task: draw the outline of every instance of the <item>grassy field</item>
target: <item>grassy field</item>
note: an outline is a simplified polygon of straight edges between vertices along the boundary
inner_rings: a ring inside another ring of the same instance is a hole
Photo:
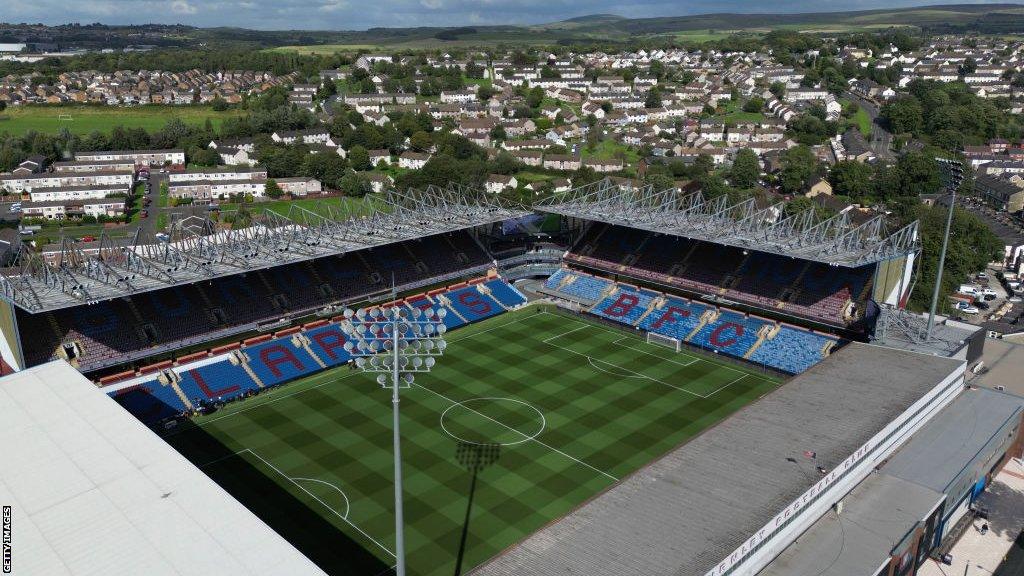
[[[607,137],[607,139],[600,141],[593,151],[590,151],[585,144],[581,148],[581,157],[584,159],[596,159],[607,160],[621,157],[629,166],[639,161],[639,154],[634,148]]]
[[[872,124],[871,119],[867,112],[863,109],[860,109],[853,115],[852,120],[861,132],[863,136],[868,137],[870,136]]]
[[[463,572],[475,567],[778,385],[774,378],[647,343],[632,334],[568,316],[540,312],[531,308],[490,319],[451,333],[447,352],[432,373],[421,375],[401,396],[407,560],[410,575],[447,576],[455,572],[460,549],[464,550]],[[193,425],[167,437],[169,442],[329,574],[386,574],[394,564],[392,434],[390,393],[373,382],[372,376],[341,366],[196,419]],[[475,475],[464,464],[479,457],[488,464]]]
[[[77,134],[87,134],[93,131],[108,132],[118,125],[128,128],[142,128],[152,131],[163,128],[169,119],[178,118],[189,124],[202,125],[208,118],[217,129],[224,118],[241,115],[243,110],[231,109],[217,113],[207,106],[163,106],[153,105],[134,107],[93,106],[26,106],[10,107],[0,114],[0,133],[6,132],[12,135],[21,135],[31,130],[54,134],[64,127]]]

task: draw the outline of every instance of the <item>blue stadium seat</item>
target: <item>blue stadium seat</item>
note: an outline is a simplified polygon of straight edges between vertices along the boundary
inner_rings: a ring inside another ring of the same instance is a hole
[[[454,309],[469,322],[478,321],[496,315],[505,311],[490,295],[483,294],[474,286],[467,286],[452,291],[446,292],[445,296],[451,300],[450,307]]]
[[[182,391],[193,404],[197,403],[196,399],[203,400],[213,400],[218,398],[226,400],[258,388],[242,367],[231,364],[228,360],[221,361],[186,370],[174,370],[180,377],[179,385]]]
[[[571,295],[584,300],[596,301],[601,299],[601,294],[611,284],[610,280],[592,276],[581,273],[572,273],[577,279],[560,290],[563,294]]]
[[[794,374],[799,374],[823,359],[821,352],[826,343],[837,339],[824,335],[815,333],[787,325],[783,325],[778,333],[773,339],[767,340],[749,357],[751,361],[764,364]]]
[[[493,297],[501,303],[510,308],[521,305],[527,301],[526,297],[513,286],[501,279],[493,279],[485,283],[487,287],[491,290]]]
[[[548,289],[553,290],[557,289],[559,285],[570,273],[567,269],[559,269],[546,280],[544,286]]]
[[[702,328],[690,341],[692,344],[741,358],[758,339],[758,330],[771,322],[753,317],[746,317],[738,312],[728,311],[722,311],[718,319]]]
[[[663,307],[648,314],[640,324],[640,328],[684,341],[688,334],[700,323],[700,317],[709,309],[705,305],[695,302],[689,302],[674,298],[668,298]]]
[[[184,411],[185,407],[175,392],[168,386],[164,386],[154,378],[154,379],[126,388],[109,393],[112,398],[141,421],[148,424],[155,423],[165,418],[177,415]]]
[[[645,290],[640,290],[620,285],[620,290],[613,294],[606,297],[592,309],[592,312],[599,316],[605,317],[615,321],[631,325],[635,323],[658,295]]]
[[[311,350],[328,366],[335,366],[348,362],[352,356],[343,348],[346,337],[338,325],[332,323],[306,331],[305,335],[309,338]]]
[[[321,369],[319,365],[303,348],[292,346],[291,336],[287,336],[243,348],[250,359],[249,366],[264,385],[271,386],[313,373]]]

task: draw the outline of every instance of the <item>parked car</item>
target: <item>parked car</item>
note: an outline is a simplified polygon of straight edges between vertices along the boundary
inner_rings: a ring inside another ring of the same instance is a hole
[[[978,308],[966,302],[960,301],[955,304],[955,309],[959,310],[964,313],[969,314],[977,314],[981,311]]]

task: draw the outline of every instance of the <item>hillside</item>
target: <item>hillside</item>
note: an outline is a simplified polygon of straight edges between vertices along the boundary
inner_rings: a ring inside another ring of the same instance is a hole
[[[581,42],[611,43],[650,39],[695,43],[725,38],[735,34],[762,34],[775,28],[810,33],[837,33],[882,29],[892,27],[910,27],[932,33],[959,33],[1024,34],[1024,4],[934,5],[909,8],[796,14],[722,13],[633,19],[613,14],[592,14],[549,23],[525,26],[483,26],[392,28],[377,28],[361,31],[329,30],[291,30],[261,31],[230,27],[208,28],[156,25],[129,26],[79,25],[48,26],[25,24],[0,24],[0,42],[47,42],[80,47],[114,47],[140,43],[159,46],[188,46],[200,42],[208,46],[266,48],[303,53],[326,53],[338,51],[431,48],[450,46],[541,45]]]
[[[366,48],[385,47],[405,48],[438,47],[446,45],[492,45],[500,43],[547,44],[577,41],[624,42],[634,39],[665,38],[695,42],[719,39],[737,33],[762,33],[775,29],[784,29],[810,33],[836,33],[900,27],[912,27],[935,33],[970,32],[1008,34],[1024,34],[1024,4],[977,4],[934,5],[910,8],[797,14],[723,13],[632,19],[610,14],[595,14],[544,24],[528,26],[477,26],[464,29],[452,39],[438,38],[438,34],[447,36],[442,28],[373,29],[362,32],[304,32],[308,36],[321,37],[311,42],[295,42],[304,46],[302,52],[316,51],[318,43],[325,50],[340,50],[351,44]]]

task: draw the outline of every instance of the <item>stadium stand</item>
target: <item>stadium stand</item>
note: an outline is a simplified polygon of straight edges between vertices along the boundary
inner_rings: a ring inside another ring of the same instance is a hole
[[[544,289],[550,291],[556,291],[564,297],[590,306],[602,300],[604,291],[612,284],[609,280],[585,274],[578,274],[573,271],[565,270],[559,272],[552,276],[545,282]]]
[[[526,297],[512,285],[500,279],[486,281],[485,285],[493,298],[506,308],[510,309],[520,305],[526,302]]]
[[[783,324],[777,334],[771,337],[770,345],[763,345],[759,347],[749,356],[750,361],[778,367],[786,372],[799,373],[809,368],[822,359],[826,352],[825,348],[834,346],[835,341],[828,339],[823,339],[820,335],[798,328]]]
[[[249,391],[256,391],[259,387],[247,374],[229,361],[225,360],[206,364],[186,370],[176,371],[178,378],[177,386],[193,406],[197,406],[201,400],[234,397]]]
[[[296,346],[293,337],[289,335],[252,346],[244,347],[243,354],[248,359],[246,363],[253,373],[258,382],[265,386],[276,385],[320,370],[322,366],[301,346]]]
[[[445,296],[450,302],[448,307],[456,311],[460,317],[469,322],[480,320],[490,317],[505,311],[505,308],[488,295],[481,292],[476,285],[473,285],[447,292]]]
[[[175,366],[168,362],[157,364],[158,371],[144,376],[128,378],[110,387],[109,395],[141,420],[149,424],[190,411],[209,401],[226,401],[346,363],[352,358],[343,348],[345,338],[336,319],[316,321],[300,328],[286,329],[275,335],[266,335],[254,338],[214,356],[187,365]],[[439,301],[445,301],[450,312],[445,319],[446,325],[454,328],[502,313],[507,309],[523,304],[527,300],[520,292],[500,278],[456,284],[451,287],[413,296],[399,302],[411,307],[436,308]],[[482,291],[481,287],[501,296],[499,301]]]
[[[483,248],[466,232],[456,232],[268,269],[252,271],[198,283],[34,315],[18,309],[18,324],[24,335],[24,358],[29,366],[64,356],[77,362],[78,368],[84,372],[150,355],[163,349],[168,351],[232,336],[285,316],[295,317],[310,314],[335,302],[358,302],[390,288],[392,271],[399,289],[410,289],[453,274],[483,272],[490,260]]]
[[[774,323],[752,316],[746,316],[738,312],[722,310],[716,319],[708,323],[687,341],[692,344],[705,348],[728,354],[732,356],[743,358],[759,338],[760,329]]]
[[[677,298],[667,297],[664,301],[664,305],[646,316],[640,323],[640,328],[646,331],[650,331],[683,341],[700,325],[703,316],[710,308],[706,305]]]
[[[617,290],[606,297],[591,309],[593,313],[625,324],[635,325],[646,312],[650,309],[654,302],[660,295],[657,293],[620,284]]]
[[[566,256],[566,260],[619,275],[626,275],[701,295],[715,295],[750,305],[844,328],[859,319],[871,287],[872,266],[853,269],[832,266],[671,236],[661,235],[595,222]]]
[[[562,269],[547,280],[544,290],[550,295],[561,296],[574,301],[578,299],[579,290],[569,288],[581,283],[585,286],[601,286],[606,295],[587,311],[591,314],[676,339],[707,350],[754,362],[793,374],[799,373],[825,358],[838,343],[837,338],[725,308],[720,308],[595,277],[582,272]]]
[[[138,418],[144,422],[156,422],[179,414],[185,410],[185,405],[179,396],[168,386],[161,384],[155,377],[143,382],[116,391],[110,394],[113,399]]]

